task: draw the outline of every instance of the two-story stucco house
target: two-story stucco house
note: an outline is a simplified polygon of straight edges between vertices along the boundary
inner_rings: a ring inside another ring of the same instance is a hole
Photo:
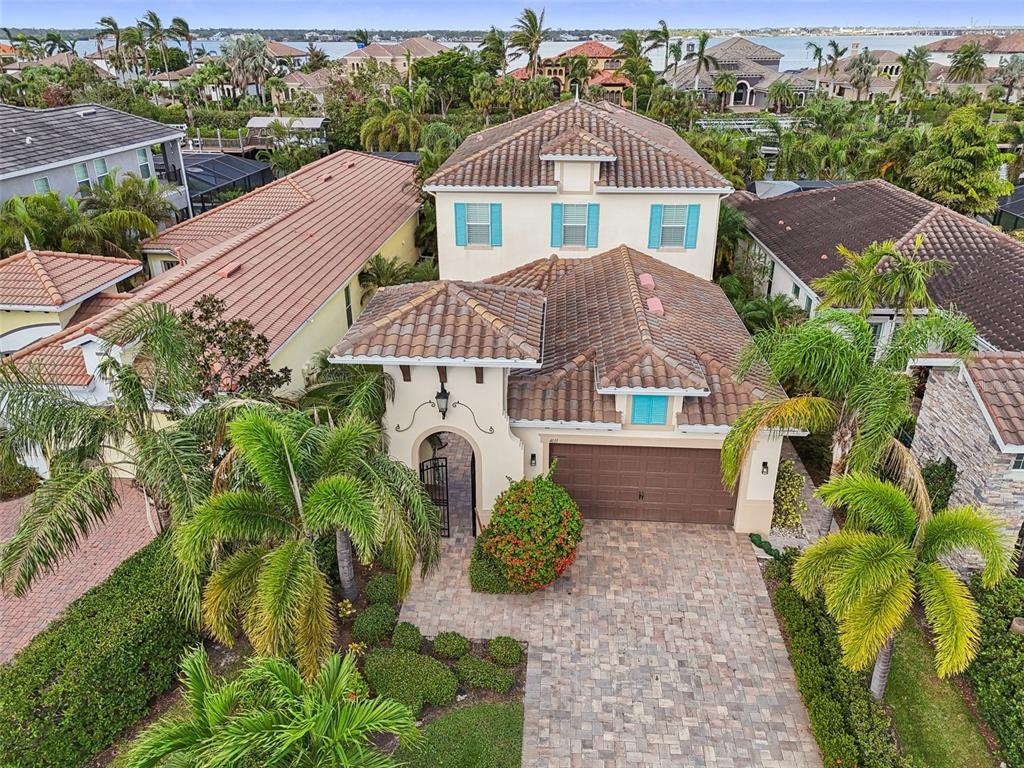
[[[741,382],[732,376],[749,336],[723,292],[711,281],[719,203],[730,185],[669,128],[614,106],[567,102],[469,137],[425,185],[436,196],[441,280],[381,289],[331,354],[335,364],[380,364],[394,381],[394,396],[384,421],[392,456],[416,468],[445,513],[445,529],[468,531],[488,523],[496,496],[514,479],[540,474],[555,464],[555,479],[569,490],[588,518],[724,524],[744,532],[769,530],[782,436],[763,434],[748,457],[735,493],[721,485],[720,446],[742,408],[756,400],[786,396],[760,369]]]
[[[168,199],[177,211],[179,219],[192,215],[180,144],[184,130],[96,104],[83,104],[38,110],[0,104],[0,203],[13,197],[54,191],[63,196],[79,196],[113,173],[132,173],[147,179],[155,176],[169,185]]]

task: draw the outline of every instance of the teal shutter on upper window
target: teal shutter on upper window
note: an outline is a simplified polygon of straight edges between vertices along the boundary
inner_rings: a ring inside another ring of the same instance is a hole
[[[467,212],[465,203],[454,203],[455,227],[455,241],[457,246],[466,246],[468,242],[467,231]]]
[[[684,248],[695,248],[697,244],[700,210],[700,204],[690,204],[688,207]]]
[[[490,246],[502,246],[502,208],[500,203],[492,203],[490,206]]]
[[[659,204],[652,204],[650,208],[650,218],[648,247],[654,249],[661,248],[661,235],[663,212],[663,205]]]
[[[664,395],[633,395],[632,401],[631,423],[639,425],[664,425],[666,421],[668,397]]]
[[[586,246],[589,248],[596,248],[598,244],[599,212],[599,204],[589,202],[587,212],[586,239]]]
[[[563,243],[563,205],[559,203],[551,203],[551,247],[560,248]]]

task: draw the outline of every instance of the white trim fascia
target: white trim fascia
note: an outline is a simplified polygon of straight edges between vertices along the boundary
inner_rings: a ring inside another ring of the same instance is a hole
[[[595,193],[650,194],[704,194],[720,196],[730,195],[736,191],[733,187],[714,188],[710,187],[705,188],[687,187],[678,188],[670,187],[627,188],[604,186],[594,186]]]
[[[422,190],[429,193],[446,192],[458,193],[458,192],[487,194],[488,193],[558,193],[558,186],[536,186],[530,187],[508,186],[483,186],[461,185],[448,186],[438,185],[425,185]]]
[[[591,156],[575,155],[547,154],[543,154],[538,157],[542,161],[582,162],[613,162],[618,159],[617,155],[597,155]]]
[[[619,394],[628,395],[664,395],[690,397],[706,397],[710,395],[710,390],[701,388],[681,388],[607,387],[608,388],[596,387],[597,394],[608,395],[615,395]]]
[[[792,279],[798,285],[811,296],[814,301],[820,303],[821,299],[816,292],[799,277],[795,273],[787,264],[751,232],[747,229],[747,233],[764,251],[774,263],[778,264]]]
[[[1018,445],[1008,444],[1004,442],[999,433],[979,392],[976,387],[972,377],[965,366],[961,366],[960,375],[966,382],[973,395],[987,425],[1001,453],[1008,454],[1014,454],[1024,452],[1024,445]]]
[[[379,356],[369,355],[347,355],[339,356],[331,355],[327,361],[334,364],[406,365],[427,366],[468,367],[531,369],[539,369],[541,365],[540,361],[529,359],[488,358],[450,358],[428,357]]]
[[[705,434],[727,434],[732,428],[727,425],[678,425],[676,431],[680,433]]]
[[[509,425],[513,428],[530,428],[553,429],[561,428],[570,429],[587,429],[605,431],[617,431],[622,429],[622,425],[618,423],[604,422],[565,421],[530,419],[522,419],[520,420],[510,420]]]
[[[179,132],[167,136],[133,144],[113,147],[105,150],[58,161],[51,163],[5,173],[0,173],[0,179],[18,178],[24,176],[29,176],[53,169],[108,156],[117,153],[130,151],[151,146],[151,145],[171,141],[179,141],[184,137],[183,133]]]
[[[49,313],[58,313],[75,306],[111,287],[121,281],[142,271],[142,264],[140,266],[78,297],[73,300],[58,306],[48,305],[32,305],[0,304],[0,310],[7,311],[19,311]]]
[[[80,347],[88,343],[92,343],[107,344],[101,338],[93,334],[84,334],[61,344],[63,349],[71,349]]]
[[[952,368],[957,366],[963,361],[958,357],[930,357],[924,354],[924,356],[911,359],[908,363],[907,368],[908,370],[913,367],[921,367]]]

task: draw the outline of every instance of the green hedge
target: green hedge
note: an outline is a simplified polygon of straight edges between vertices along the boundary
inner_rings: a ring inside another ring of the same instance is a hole
[[[444,658],[452,659],[456,659],[461,657],[468,653],[470,648],[469,641],[463,636],[456,632],[441,632],[433,639],[433,647],[435,654]]]
[[[368,579],[365,588],[365,593],[367,600],[370,604],[379,604],[384,603],[393,605],[399,603],[399,588],[396,574],[386,573],[376,575]]]
[[[982,620],[981,646],[977,657],[966,672],[973,685],[981,714],[994,733],[1001,747],[1004,759],[1010,768],[1024,768],[1024,636],[1011,633],[1009,627],[1014,617],[1024,615],[1024,579],[1010,577],[993,589],[984,591],[976,581],[972,585]]]
[[[34,492],[39,483],[39,477],[35,471],[14,461],[7,461],[0,454],[0,501],[22,497]]]
[[[111,744],[117,736],[147,713],[150,701],[173,686],[182,652],[198,639],[179,622],[174,608],[175,597],[157,540],[120,565],[105,582],[83,595],[0,671],[0,765],[16,765],[20,768],[77,767]]]
[[[463,656],[455,662],[454,669],[460,681],[469,687],[493,691],[499,693],[507,693],[512,687],[514,683],[514,678],[511,672],[490,661],[468,654]]]
[[[504,667],[516,667],[522,660],[523,652],[522,647],[516,639],[506,636],[498,636],[489,641],[488,654],[491,660],[497,664]]]
[[[382,603],[371,605],[358,615],[353,624],[352,631],[353,638],[360,643],[378,644],[391,635],[397,620],[397,611],[390,605]]]
[[[422,635],[420,631],[414,624],[407,622],[401,622],[396,626],[392,635],[392,646],[395,648],[413,651],[418,653],[422,645]]]
[[[454,700],[458,686],[455,676],[450,669],[438,660],[406,650],[378,648],[367,655],[364,667],[364,674],[375,695],[393,699],[408,706],[418,715],[425,703],[440,706],[451,704]]]

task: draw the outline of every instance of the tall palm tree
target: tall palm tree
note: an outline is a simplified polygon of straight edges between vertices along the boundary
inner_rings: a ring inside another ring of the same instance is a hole
[[[995,75],[995,79],[1002,84],[1006,91],[1004,98],[1006,103],[1010,102],[1016,90],[1024,85],[1024,54],[1013,54],[1007,58],[1001,57]]]
[[[558,62],[565,72],[566,81],[570,88],[575,83],[581,95],[586,96],[589,83],[599,70],[593,60],[584,55],[562,56]]]
[[[136,174],[130,173],[119,176],[115,170],[93,185],[83,197],[81,208],[92,215],[97,215],[114,211],[135,211],[142,214],[153,223],[159,224],[173,218],[175,210],[166,195],[166,187],[154,176],[144,180]]]
[[[820,77],[824,63],[824,50],[822,46],[812,41],[807,41],[805,45],[806,50],[810,53],[812,61],[814,61],[816,66],[815,91],[817,93],[820,83]]]
[[[114,51],[116,56],[120,54],[120,35],[121,31],[118,22],[111,16],[103,16],[97,23],[98,28],[97,33],[97,40],[98,50],[102,55],[103,51],[103,40],[109,37],[113,39]]]
[[[289,663],[273,658],[254,658],[235,681],[218,681],[210,669],[205,650],[200,646],[182,658],[180,679],[186,711],[165,716],[142,732],[125,754],[126,768],[155,768],[162,765],[336,765],[397,768],[398,763],[375,749],[371,738],[379,734],[398,736],[405,744],[414,743],[419,736],[414,715],[406,706],[382,697],[369,698],[353,656],[332,654],[307,682]]]
[[[182,17],[174,17],[168,29],[168,34],[169,38],[177,41],[184,41],[187,46],[189,64],[195,63],[195,58],[193,44],[195,37],[187,21]]]
[[[490,65],[489,71],[492,75],[505,74],[507,70],[508,54],[508,41],[505,34],[492,25],[483,39],[480,51],[482,59]]]
[[[648,44],[647,53],[661,46],[664,46],[664,66],[662,72],[667,72],[669,63],[669,50],[671,39],[671,32],[665,20],[659,20],[658,27],[648,32],[646,40]]]
[[[829,92],[830,96],[834,94],[835,79],[838,73],[839,63],[848,51],[848,47],[841,47],[835,39],[830,39],[827,45],[826,72],[831,78]]]
[[[643,59],[648,49],[647,43],[648,33],[642,30],[624,30],[619,37],[619,47],[616,52],[618,56],[624,59]]]
[[[807,600],[820,591],[824,593],[826,609],[837,620],[844,664],[857,671],[874,664],[871,685],[872,695],[880,701],[885,691],[896,633],[908,618],[915,599],[919,599],[935,639],[935,659],[937,675],[944,678],[962,672],[976,656],[980,634],[980,619],[976,605],[966,585],[941,560],[963,549],[975,550],[984,561],[980,579],[985,587],[993,587],[1011,571],[1013,548],[994,517],[973,506],[950,508],[933,516],[919,511],[902,488],[862,472],[832,478],[817,493],[828,506],[844,508],[847,515],[843,530],[826,536],[808,548],[794,566],[792,581],[798,592]]]
[[[148,59],[145,54],[145,45],[142,33],[138,26],[130,26],[121,30],[119,37],[120,45],[120,52],[119,57],[125,70],[131,72],[137,80],[140,73],[140,62],[144,63],[147,76],[149,72]]]
[[[682,41],[677,40],[670,43],[667,49],[667,51],[671,58],[673,63],[673,77],[677,74],[679,63],[682,61],[683,55]]]
[[[379,97],[371,100],[368,106],[368,115],[360,129],[360,140],[365,148],[387,151],[412,150],[418,146],[423,124],[423,116],[430,99],[430,90],[426,83],[421,81],[411,90],[402,85],[393,85],[389,91],[390,101]]]
[[[531,8],[525,8],[512,26],[512,30],[508,40],[510,50],[515,51],[527,56],[528,61],[527,66],[531,77],[536,77],[539,63],[539,49],[542,43],[547,37],[549,30],[544,27],[545,9],[541,10],[539,14]]]
[[[879,60],[869,49],[865,48],[845,66],[845,71],[850,75],[850,82],[856,90],[856,101],[860,101],[861,94],[865,89],[870,93],[870,84],[876,73]]]
[[[354,42],[358,45],[365,46],[370,44],[370,33],[365,29],[359,28],[350,33],[347,38],[349,42]]]
[[[710,40],[710,34],[703,30],[698,36],[696,46],[694,50],[687,53],[685,57],[685,61],[693,61],[695,67],[693,89],[695,91],[699,90],[699,76],[702,71],[708,72],[712,69],[717,69],[719,65],[718,60],[711,54],[707,52],[708,44]]]
[[[165,73],[169,71],[167,52],[167,42],[170,38],[168,30],[164,28],[160,17],[150,9],[138,23],[145,36],[148,45],[155,47],[159,50]]]
[[[47,32],[43,39],[43,45],[46,54],[51,56],[58,53],[69,52],[73,52],[73,45],[63,38],[59,32],[51,30]]]
[[[903,97],[911,94],[916,95],[922,93],[927,82],[930,64],[930,53],[925,46],[913,46],[896,59],[900,69],[894,89],[897,95],[897,105]]]
[[[498,101],[497,80],[487,72],[476,72],[473,77],[469,92],[470,103],[475,110],[484,116],[484,127],[489,127],[491,114]]]
[[[744,408],[725,439],[722,451],[722,471],[724,484],[733,489],[757,437],[764,430],[799,429],[832,433],[832,477],[847,471],[873,471],[893,447],[896,430],[909,419],[913,382],[905,372],[909,362],[935,344],[952,353],[966,357],[972,350],[976,330],[963,315],[938,310],[899,325],[884,349],[875,350],[872,329],[864,317],[844,310],[822,309],[803,324],[757,333],[745,353],[736,374],[742,379],[763,359],[773,379],[787,383],[792,396],[784,400],[765,399]]]
[[[277,411],[256,407],[234,418],[227,426],[233,449],[228,490],[214,495],[198,507],[190,519],[172,530],[172,548],[181,573],[183,614],[193,622],[200,617],[213,636],[226,645],[232,643],[238,619],[260,655],[293,655],[306,673],[314,671],[329,652],[334,634],[328,580],[318,564],[314,540],[324,534],[335,533],[340,585],[347,599],[357,596],[352,547],[364,564],[383,549],[395,564],[402,593],[408,590],[417,558],[425,574],[438,563],[439,516],[412,470],[386,456],[379,428],[357,413],[336,427],[319,426],[309,417],[297,411]],[[197,586],[203,572],[212,572],[200,598]]]
[[[961,46],[951,56],[949,72],[949,77],[952,82],[973,83],[980,82],[986,68],[984,48],[977,42],[969,42]]]
[[[266,42],[261,36],[254,34],[245,34],[228,41],[223,48],[224,59],[231,72],[234,85],[243,94],[250,83],[254,83],[262,104],[266,102],[262,86],[276,71],[276,62],[267,49]]]
[[[737,79],[735,73],[724,70],[717,73],[713,83],[713,90],[720,95],[720,111],[724,112],[726,108],[727,100],[735,91],[737,86]]]
[[[781,113],[784,107],[791,107],[797,103],[797,94],[790,80],[779,77],[768,86],[767,93],[767,97],[769,104],[774,106],[776,112]]]

